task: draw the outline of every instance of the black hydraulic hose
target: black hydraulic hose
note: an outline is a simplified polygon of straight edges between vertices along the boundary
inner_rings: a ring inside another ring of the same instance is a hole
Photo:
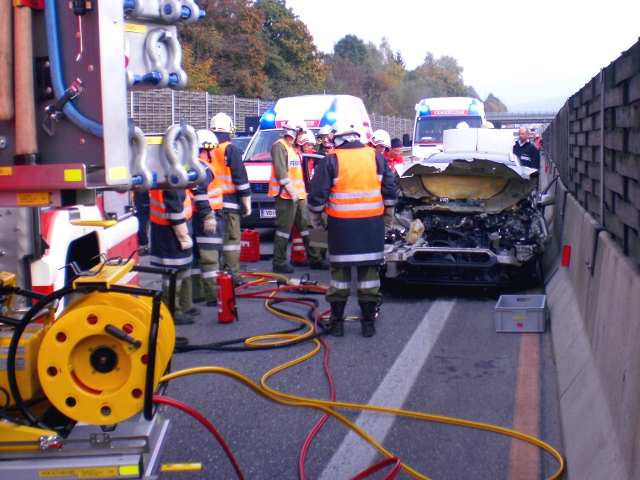
[[[171,315],[175,316],[175,304],[177,277],[178,272],[177,268],[167,267],[142,266],[138,265],[133,267],[133,271],[144,273],[153,273],[170,276],[168,296],[168,303],[167,307]]]
[[[139,295],[152,297],[152,305],[151,320],[149,329],[146,371],[145,378],[144,416],[145,420],[150,421],[154,415],[154,404],[152,399],[154,392],[155,370],[157,342],[159,327],[160,310],[162,301],[162,291],[158,290],[143,289],[136,287],[113,285],[109,290],[114,292],[135,295]]]
[[[93,284],[77,289],[69,285],[44,297],[31,307],[15,328],[7,355],[7,374],[10,391],[17,407],[31,425],[49,429],[49,427],[41,423],[41,418],[36,418],[30,411],[21,396],[16,379],[15,364],[17,349],[21,337],[28,325],[45,306],[71,293],[81,291],[85,293],[96,290],[146,296],[152,297],[152,315],[148,339],[149,343],[147,369],[145,380],[145,390],[144,415],[146,420],[152,420],[154,412],[154,405],[152,400],[155,371],[156,348],[159,325],[159,318],[162,292],[158,290],[141,289],[136,287],[113,285],[110,289],[100,284]]]
[[[19,391],[16,376],[16,355],[19,342],[24,331],[29,324],[40,310],[50,303],[74,292],[73,287],[69,286],[52,293],[46,296],[30,308],[15,328],[10,344],[7,355],[7,374],[10,391],[16,406],[31,425],[40,427],[41,419],[34,416],[30,411],[24,402]],[[47,425],[42,425],[45,429],[50,429]]]
[[[0,315],[0,323],[2,323],[10,326],[15,327],[19,324],[19,320],[11,318],[6,316]]]
[[[328,333],[327,329],[304,338],[285,343],[272,345],[240,346],[235,347],[231,345],[247,342],[245,341],[255,336],[248,337],[202,345],[189,345],[186,337],[178,337],[173,353],[185,353],[195,351],[256,351],[278,349],[300,344],[320,337]],[[303,319],[298,315],[285,310],[274,307],[273,304],[278,303],[287,302],[283,299],[273,299],[268,301],[270,307],[280,313],[297,317]],[[294,333],[304,328],[306,325],[301,325],[293,329],[275,332],[267,335]],[[300,297],[295,299],[313,303],[318,307],[319,303],[316,299],[310,299],[306,297]],[[314,308],[310,308],[309,313],[312,321],[316,319],[313,315]],[[319,322],[324,330],[325,325]]]

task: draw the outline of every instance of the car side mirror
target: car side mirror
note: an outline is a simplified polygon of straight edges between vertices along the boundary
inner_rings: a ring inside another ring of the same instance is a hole
[[[411,147],[411,139],[409,134],[408,133],[404,133],[402,137],[403,146],[406,147]]]
[[[555,204],[557,200],[555,195],[551,194],[541,194],[538,203],[538,207],[544,207],[548,206],[553,205]]]

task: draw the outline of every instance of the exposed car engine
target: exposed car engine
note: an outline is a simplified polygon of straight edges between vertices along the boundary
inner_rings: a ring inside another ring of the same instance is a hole
[[[534,263],[542,253],[549,238],[544,220],[528,199],[521,200],[517,205],[495,214],[485,213],[462,213],[426,209],[402,198],[395,215],[396,223],[406,227],[401,230],[394,230],[387,235],[386,261],[386,277],[422,283],[487,284],[495,285],[509,283],[522,273],[519,267],[530,262]]]
[[[395,211],[395,229],[387,233],[383,278],[415,283],[469,285],[504,285],[528,283],[528,287],[540,282],[539,259],[550,239],[537,194],[538,170],[523,167],[502,138],[510,141],[503,132],[478,129],[470,129],[465,131],[449,130],[445,132],[445,151],[432,154],[428,158],[414,160],[397,179],[399,190],[399,199]]]

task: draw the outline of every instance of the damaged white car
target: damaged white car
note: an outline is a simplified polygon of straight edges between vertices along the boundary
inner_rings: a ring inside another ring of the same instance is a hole
[[[398,180],[400,196],[395,213],[395,228],[386,235],[385,262],[382,272],[383,278],[418,283],[433,284],[498,286],[524,284],[528,287],[541,283],[539,260],[550,238],[541,207],[556,202],[553,196],[537,197],[538,171],[521,165],[518,158],[511,153],[512,139],[510,132],[488,129],[446,130],[444,140],[444,151],[435,153],[405,168],[403,175]]]

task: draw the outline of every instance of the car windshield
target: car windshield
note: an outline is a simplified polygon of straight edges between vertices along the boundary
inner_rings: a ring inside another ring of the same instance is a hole
[[[282,137],[282,132],[281,128],[276,130],[262,130],[257,132],[253,140],[245,153],[244,158],[244,162],[259,162],[270,161],[270,151],[272,146],[278,139]],[[318,129],[313,129],[311,130],[314,134],[317,134]]]
[[[247,146],[251,139],[251,138],[252,137],[249,136],[245,137],[235,137],[231,138],[231,143],[238,147],[244,155],[244,152]]]
[[[482,124],[482,118],[479,116],[460,115],[462,116],[432,116],[418,117],[415,135],[415,143],[443,143],[443,131],[451,129],[455,129],[460,122],[466,122],[470,128],[480,128]]]

